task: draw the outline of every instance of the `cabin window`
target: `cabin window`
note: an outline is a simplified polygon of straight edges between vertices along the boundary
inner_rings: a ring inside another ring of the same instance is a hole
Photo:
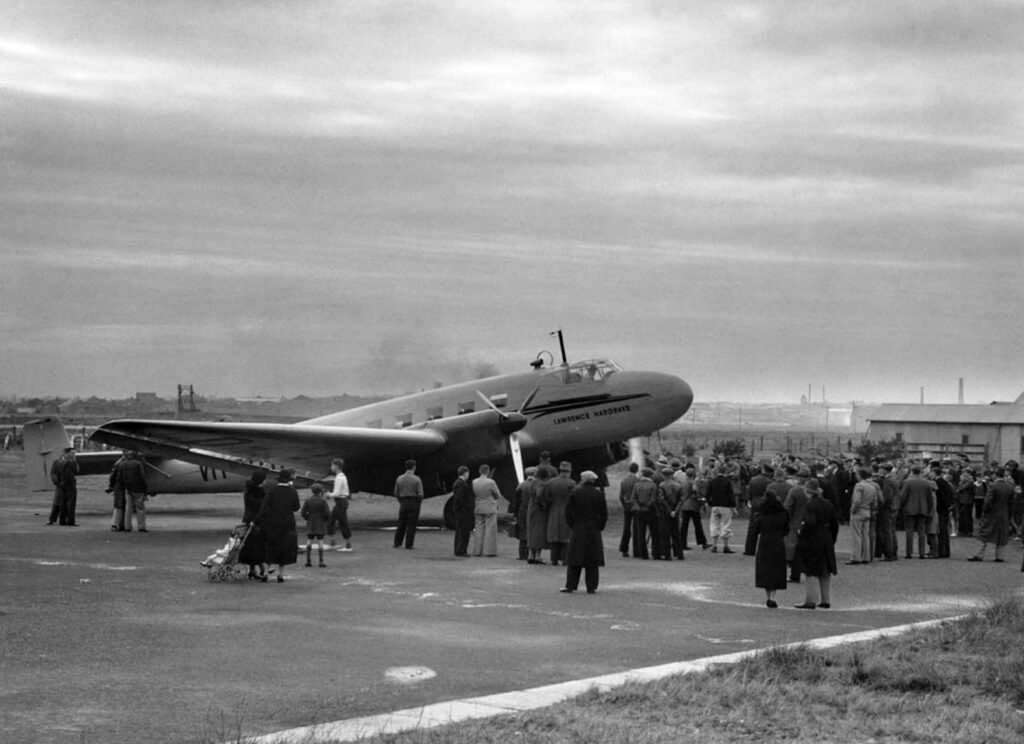
[[[961,437],[961,443],[962,445],[966,445],[970,444],[970,439],[969,434],[962,434]]]
[[[904,441],[903,440],[903,433],[901,432],[895,432],[894,437],[895,441],[900,442]]]
[[[443,406],[435,406],[433,407],[428,407],[426,410],[426,420],[430,421],[433,420],[439,419],[443,417]]]
[[[475,401],[470,401],[466,402],[462,402],[458,403],[457,410],[457,414],[460,415],[469,413],[473,413],[475,410]]]
[[[382,427],[382,420],[378,418],[379,419],[372,420],[366,422],[366,428],[381,429]]]
[[[490,400],[497,409],[506,408],[508,404],[508,394],[500,394],[498,395],[490,396]]]
[[[413,422],[413,418],[411,413],[403,414],[396,416],[395,421],[395,428],[398,429],[405,428],[411,426]]]

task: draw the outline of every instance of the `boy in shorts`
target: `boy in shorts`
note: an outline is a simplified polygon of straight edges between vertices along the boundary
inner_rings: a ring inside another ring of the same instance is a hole
[[[307,542],[305,547],[306,557],[306,567],[311,567],[311,552],[313,541],[317,544],[319,556],[319,567],[326,567],[323,558],[323,540],[331,515],[326,499],[323,495],[324,489],[320,484],[314,484],[311,488],[311,494],[302,506],[300,514],[307,521]]]

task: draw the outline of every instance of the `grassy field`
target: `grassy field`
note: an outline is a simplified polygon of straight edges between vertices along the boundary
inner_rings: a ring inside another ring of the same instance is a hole
[[[528,714],[380,738],[371,741],[418,744],[507,742],[598,742],[640,744],[687,741],[709,744],[741,742],[955,742],[959,744],[1021,742],[1024,728],[1024,601],[1018,598],[996,601],[986,610],[939,628],[828,652],[802,648],[766,652],[731,667],[585,696],[572,702]]]
[[[572,701],[532,712],[362,740],[368,743],[411,744],[485,744],[579,742],[603,744],[648,744],[688,741],[716,744],[747,742],[956,742],[960,744],[991,744],[1022,741],[1024,731],[1024,601],[1018,597],[993,601],[988,608],[947,624],[876,642],[824,651],[801,647],[768,651],[731,666],[583,696]]]

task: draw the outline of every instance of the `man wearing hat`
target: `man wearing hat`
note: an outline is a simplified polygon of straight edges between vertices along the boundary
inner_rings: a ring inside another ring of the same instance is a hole
[[[542,471],[547,473],[545,480],[557,477],[558,471],[552,464],[550,459],[552,454],[546,450],[539,453],[539,462],[537,466],[536,476],[540,478]]]
[[[640,471],[640,475],[632,490],[632,532],[633,550],[632,554],[634,558],[649,559],[647,540],[648,527],[651,526],[657,497],[657,487],[652,479],[653,471],[646,467]],[[651,539],[657,539],[653,533]]]
[[[558,565],[560,561],[564,560],[564,555],[569,539],[569,527],[565,517],[565,508],[569,494],[576,485],[572,478],[572,465],[566,461],[559,463],[558,477],[552,479],[548,485],[548,492],[551,504],[548,511],[547,542],[550,547],[551,565]]]
[[[64,448],[62,455],[52,462],[50,472],[51,480],[54,485],[54,496],[50,516],[47,524],[52,525],[58,522],[63,526],[76,526],[77,483],[76,479],[79,468],[73,447],[69,446]]]
[[[684,488],[681,483],[674,478],[674,473],[671,467],[667,467],[662,470],[664,478],[658,486],[657,511],[658,548],[660,552],[654,555],[655,559],[671,560],[673,556],[678,560],[684,560],[679,522],[680,508]]]
[[[565,517],[571,531],[565,561],[567,568],[566,584],[560,591],[564,593],[573,593],[578,587],[581,574],[585,572],[585,586],[588,594],[595,594],[599,580],[599,567],[604,566],[603,544],[601,533],[606,524],[608,513],[604,495],[597,485],[598,475],[592,471],[584,471],[581,475],[581,483],[569,493],[565,506]]]
[[[898,502],[898,487],[893,474],[894,466],[891,462],[882,462],[875,476],[875,480],[881,495],[879,500],[876,527],[876,541],[875,556],[885,561],[896,561],[898,556],[898,548],[895,529],[895,513]]]
[[[799,531],[795,559],[805,577],[805,601],[795,606],[799,609],[830,608],[830,578],[837,573],[834,545],[839,531],[839,524],[833,505],[822,497],[822,491],[816,479],[810,477],[802,487],[808,498],[804,519]]]
[[[530,499],[537,469],[535,465],[525,468],[523,482],[518,485],[508,505],[508,511],[515,521],[515,536],[518,540],[518,560],[528,560],[528,512]]]

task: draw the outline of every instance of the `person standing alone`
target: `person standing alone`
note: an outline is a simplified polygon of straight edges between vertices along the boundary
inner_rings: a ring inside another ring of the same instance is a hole
[[[393,548],[401,548],[404,540],[405,549],[413,549],[418,521],[424,493],[421,479],[415,474],[416,466],[416,460],[410,459],[405,462],[406,471],[395,480],[394,495],[399,501],[398,523]]]

